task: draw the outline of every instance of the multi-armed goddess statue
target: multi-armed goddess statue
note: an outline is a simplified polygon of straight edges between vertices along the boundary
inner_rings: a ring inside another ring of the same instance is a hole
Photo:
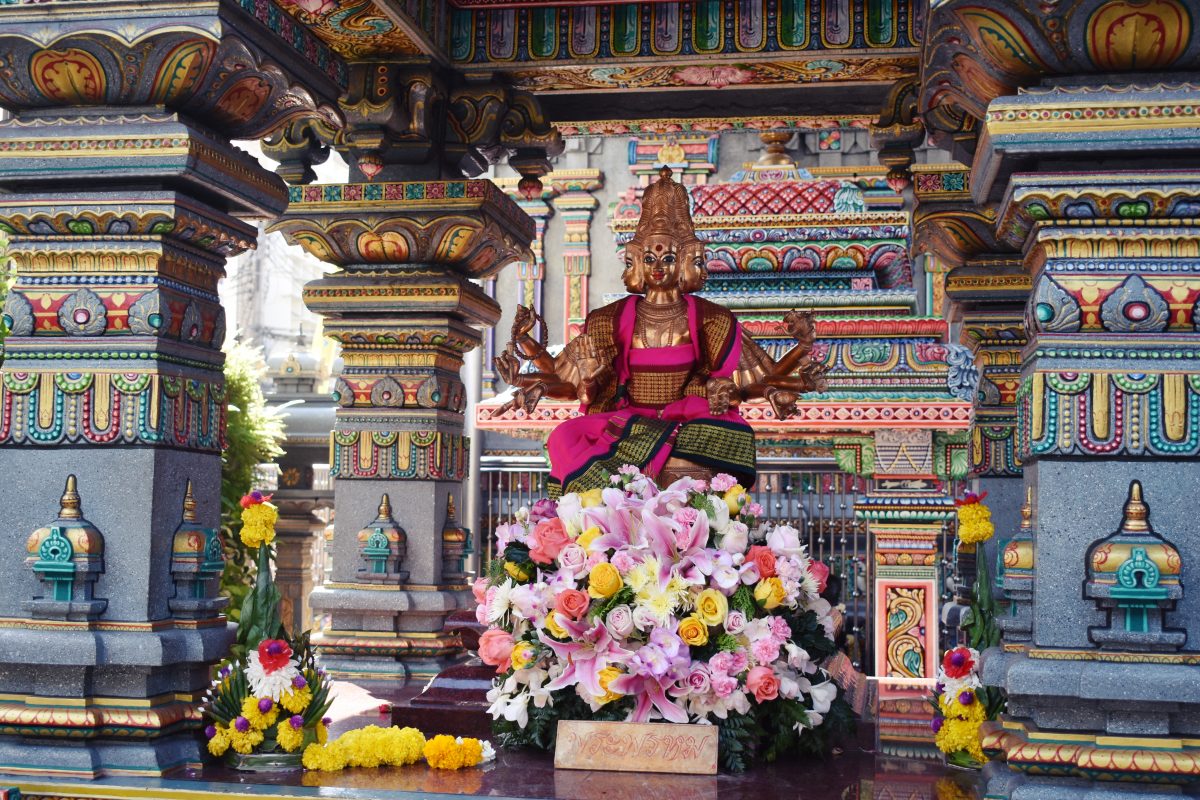
[[[529,333],[540,320],[533,310],[519,305],[512,328],[512,339],[495,364],[501,377],[517,390],[508,407],[532,412],[542,397],[580,401],[583,416],[560,423],[546,442],[551,464],[551,495],[608,486],[609,476],[628,463],[664,485],[684,475],[705,479],[718,471],[733,474],[745,487],[753,484],[756,464],[754,434],[737,409],[742,400],[765,397],[779,419],[792,415],[801,393],[824,390],[824,365],[809,358],[816,331],[811,313],[791,312],[784,317],[785,329],[798,343],[776,363],[741,327],[729,310],[695,295],[707,281],[703,243],[696,237],[685,188],[672,180],[670,168],[663,168],[660,179],[645,190],[638,227],[626,247],[623,280],[631,295],[589,313],[584,330],[555,357]],[[522,371],[522,361],[532,362],[532,370]]]

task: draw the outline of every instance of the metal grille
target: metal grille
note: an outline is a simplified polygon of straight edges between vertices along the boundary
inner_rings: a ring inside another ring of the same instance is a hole
[[[493,533],[498,525],[510,522],[518,509],[546,496],[546,481],[550,473],[542,458],[529,458],[500,459],[486,456],[482,459],[480,474],[480,490],[483,494],[483,504],[481,512],[482,542],[481,574],[486,574],[487,566],[495,555],[495,545]]]
[[[825,595],[835,604],[845,604],[844,649],[857,669],[871,665],[870,642],[874,554],[871,539],[863,522],[854,517],[856,499],[868,491],[870,480],[830,469],[824,470],[796,471],[781,469],[760,469],[752,495],[763,507],[768,521],[766,525],[788,524],[798,529],[812,557],[825,563],[830,569],[830,586]]]

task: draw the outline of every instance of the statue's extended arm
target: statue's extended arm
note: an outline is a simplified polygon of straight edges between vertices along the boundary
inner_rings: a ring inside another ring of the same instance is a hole
[[[776,363],[748,334],[743,333],[741,358],[734,378],[742,401],[764,396],[772,406],[777,418],[783,419],[794,414],[796,403],[802,393],[822,391],[826,388],[825,366],[812,360],[810,355],[815,339],[815,326],[811,312],[792,311],[785,316],[784,321],[790,335],[796,340],[797,344]]]
[[[544,342],[536,341],[529,333],[535,324],[540,321],[544,337],[545,323],[537,313],[523,306],[518,306],[512,329],[512,338],[503,352],[496,357],[495,366],[500,377],[515,388],[514,397],[496,413],[501,414],[511,409],[520,408],[531,414],[543,396],[564,400],[579,400],[585,404],[590,403],[602,379],[611,368],[611,354],[599,352],[585,332],[571,341],[557,358],[548,353]],[[521,372],[522,359],[531,362],[537,371]]]

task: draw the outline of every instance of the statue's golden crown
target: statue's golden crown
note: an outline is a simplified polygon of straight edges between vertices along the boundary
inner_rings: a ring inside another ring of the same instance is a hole
[[[666,235],[674,238],[681,244],[698,243],[690,211],[687,190],[672,179],[672,169],[664,166],[660,171],[660,179],[645,189],[642,200],[641,215],[632,241],[642,243],[650,235]]]

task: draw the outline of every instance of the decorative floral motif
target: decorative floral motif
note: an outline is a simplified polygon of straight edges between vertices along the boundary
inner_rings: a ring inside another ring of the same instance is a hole
[[[103,302],[96,293],[86,288],[79,288],[64,300],[58,311],[58,319],[61,326],[68,334],[76,336],[99,336],[107,329],[107,312]]]

